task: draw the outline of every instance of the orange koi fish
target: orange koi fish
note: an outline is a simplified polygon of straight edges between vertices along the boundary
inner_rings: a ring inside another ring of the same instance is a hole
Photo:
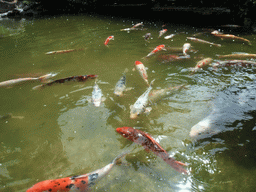
[[[158,142],[156,142],[154,138],[153,138],[148,134],[140,130],[132,128],[133,127],[120,127],[115,130],[119,133],[124,137],[134,142],[143,146],[147,151],[150,150],[156,155],[163,159],[163,160],[178,172],[187,174],[187,171],[181,166],[185,166],[187,165],[179,161],[177,161],[171,157],[170,156],[167,152],[167,151],[162,148]]]
[[[36,184],[27,190],[26,192],[67,192],[71,191],[84,192],[90,191],[93,185],[98,181],[109,173],[116,164],[118,160],[125,156],[128,153],[124,153],[117,157],[109,164],[102,168],[90,173],[82,175],[69,177],[61,178],[60,179],[48,180],[42,181]]]
[[[148,85],[149,85],[147,71],[146,73],[146,69],[143,63],[139,61],[135,61],[135,67],[143,79],[147,84]]]
[[[48,74],[38,77],[32,78],[34,77],[21,78],[9,80],[1,82],[0,83],[0,87],[10,87],[16,84],[25,82],[30,81],[34,81],[38,80],[42,82],[45,82],[47,79],[52,77],[56,75],[57,74],[50,74],[52,73]]]
[[[64,83],[70,81],[74,81],[83,82],[89,79],[94,79],[98,77],[98,75],[83,75],[81,76],[73,76],[61,79],[56,80],[49,83],[44,84],[37,86],[36,86],[32,89],[36,89],[41,88],[45,86],[50,86],[54,84],[60,83]]]
[[[165,47],[165,45],[163,44],[158,46],[154,49],[154,50],[149,53],[146,57],[149,57],[154,54],[162,50],[166,50]]]
[[[104,43],[107,47],[107,43],[108,44],[110,40],[114,40],[114,36],[109,36],[105,41]]]
[[[161,36],[167,32],[167,29],[163,29],[159,31],[159,35],[158,38],[162,37]]]

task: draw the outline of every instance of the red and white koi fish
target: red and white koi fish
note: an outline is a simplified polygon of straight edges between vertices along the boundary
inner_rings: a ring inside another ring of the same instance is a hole
[[[55,80],[49,83],[44,84],[33,87],[34,90],[40,88],[42,88],[46,86],[51,86],[51,85],[59,83],[60,84],[70,81],[84,82],[85,81],[89,79],[94,79],[98,77],[98,75],[84,75],[80,76],[73,76],[61,79]]]
[[[221,44],[216,44],[212,42],[207,41],[200,39],[192,37],[187,37],[187,39],[192,40],[190,41],[201,43],[213,45],[219,47],[221,47]]]
[[[149,85],[147,71],[146,73],[146,69],[143,63],[139,61],[135,61],[135,67],[139,73],[140,75],[147,84],[148,85]]]
[[[36,184],[27,190],[26,192],[67,192],[71,191],[84,192],[90,191],[95,184],[97,182],[102,178],[108,174],[117,163],[120,159],[126,155],[126,153],[124,153],[117,157],[109,164],[102,168],[87,174],[82,175],[63,178],[51,180],[48,180],[42,181]]]
[[[132,28],[136,28],[136,27],[144,25],[143,24],[143,22],[135,24]]]
[[[187,173],[187,171],[182,167],[185,166],[187,165],[179,161],[177,161],[169,155],[167,151],[162,148],[158,142],[148,134],[140,130],[132,128],[133,127],[120,127],[115,130],[119,133],[124,137],[134,142],[143,146],[147,151],[151,150],[153,153],[161,158],[169,165],[174,169],[180,173],[188,174]]]
[[[110,40],[114,40],[114,36],[110,36],[105,40],[104,44],[107,46]]]
[[[167,29],[163,29],[159,31],[159,35],[158,38],[162,37],[161,36],[167,32]]]
[[[38,80],[42,82],[48,81],[46,80],[48,79],[56,75],[57,74],[50,74],[52,73],[48,74],[38,77],[32,78],[34,77],[21,78],[9,80],[1,82],[0,83],[0,87],[10,87],[16,84],[25,82],[30,81],[36,81]]]
[[[246,42],[250,45],[252,45],[250,41],[247,39],[240,37],[230,34],[226,34],[220,33],[221,32],[214,30],[216,31],[214,31],[210,33],[216,37],[218,37],[222,39],[229,39],[242,41]]]
[[[183,46],[183,54],[186,55],[187,55],[188,50],[191,48],[191,44],[189,43],[185,43]]]
[[[219,59],[220,58],[256,58],[256,54],[241,53],[237,53],[239,54],[235,54],[221,55],[217,55]]]
[[[158,46],[154,49],[154,50],[149,53],[146,57],[149,57],[154,54],[162,50],[166,50],[165,47],[165,45],[163,44]]]
[[[193,74],[194,72],[199,71],[197,70],[205,66],[210,64],[213,60],[212,58],[206,58],[201,60],[196,64],[197,65],[193,68],[192,69]]]
[[[130,106],[130,118],[133,119],[137,118],[137,116],[141,114],[143,112],[150,111],[151,109],[152,108],[147,108],[148,103],[149,99],[149,94],[152,89],[152,87],[154,80],[152,80],[149,87],[137,100],[134,104]]]
[[[77,50],[74,49],[70,49],[68,50],[64,50],[52,51],[45,53],[46,55],[59,54],[72,52]],[[82,50],[84,49],[80,49],[78,50]]]
[[[256,66],[256,62],[245,60],[227,60],[225,61],[220,61],[216,63],[215,63],[212,65],[214,68],[226,66],[226,67],[231,66],[236,66],[238,67],[243,66],[241,67],[246,67],[250,65],[252,66]]]

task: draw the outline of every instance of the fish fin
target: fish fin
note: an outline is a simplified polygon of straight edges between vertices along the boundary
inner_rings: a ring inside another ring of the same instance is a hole
[[[186,169],[185,169],[182,167],[184,164],[178,161],[177,161],[174,159],[170,157],[166,158],[163,159],[163,160],[174,169],[178,172],[181,173],[188,174]]]
[[[131,151],[127,151],[123,153],[122,153],[115,158],[112,162],[114,164],[118,164],[116,163],[130,152]]]
[[[176,161],[176,163],[183,166],[187,166],[188,165],[179,161]]]

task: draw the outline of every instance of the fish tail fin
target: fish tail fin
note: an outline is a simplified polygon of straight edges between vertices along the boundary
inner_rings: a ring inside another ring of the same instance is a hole
[[[174,159],[170,157],[166,158],[164,158],[164,161],[174,169],[180,173],[188,174],[186,169],[185,169],[182,167],[187,165],[179,161],[177,161]]]
[[[114,164],[118,164],[116,163],[130,152],[128,151],[125,152],[117,156],[112,162]]]
[[[58,74],[52,73],[51,73],[38,77],[39,81],[44,82],[44,83],[50,81],[48,79],[57,75]]]
[[[152,87],[155,80],[156,79],[153,79],[150,84],[150,87]]]

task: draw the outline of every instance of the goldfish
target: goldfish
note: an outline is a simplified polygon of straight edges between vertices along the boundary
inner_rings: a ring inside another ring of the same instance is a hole
[[[169,155],[167,151],[162,148],[158,142],[151,136],[149,134],[137,129],[135,129],[131,127],[120,127],[115,130],[119,133],[124,137],[134,142],[143,146],[147,151],[151,150],[153,153],[161,158],[169,165],[178,172],[187,174],[187,171],[181,166],[185,166],[187,165],[179,161],[177,161]]]
[[[102,99],[103,96],[102,91],[99,87],[97,83],[97,81],[95,81],[95,84],[93,88],[92,97],[92,102],[94,106],[98,107],[100,106],[102,101],[103,101],[103,97]]]
[[[37,183],[27,190],[26,192],[65,192],[72,191],[85,192],[90,191],[95,184],[97,182],[102,178],[108,174],[121,158],[125,156],[128,153],[123,153],[117,157],[109,164],[102,168],[87,174],[76,176],[62,178],[58,179],[41,181],[42,182]]]
[[[9,80],[1,82],[0,83],[0,87],[10,87],[16,84],[25,82],[30,81],[35,81],[40,80],[38,81],[44,82],[49,78],[50,78],[56,75],[57,74],[55,74],[49,73],[51,74],[47,74],[39,77],[33,77],[21,78]]]
[[[234,54],[222,55],[217,55],[219,59],[220,58],[256,58],[256,54],[241,53],[236,53],[238,54]]]
[[[162,50],[166,50],[165,47],[165,45],[163,44],[158,46],[154,49],[154,50],[149,53],[146,57],[149,57],[154,54]]]
[[[80,76],[73,76],[61,79],[55,80],[51,82],[37,86],[36,86],[33,88],[34,90],[40,88],[47,86],[50,86],[54,84],[60,83],[64,83],[70,81],[74,81],[83,82],[89,79],[93,79],[98,77],[98,75],[84,75]]]
[[[146,69],[143,63],[139,61],[135,61],[135,67],[143,79],[147,84],[148,85],[149,85],[147,71],[146,73]]]
[[[211,58],[206,58],[204,59],[203,59],[198,62],[197,62],[196,66],[192,69],[192,73],[193,72],[199,71],[197,70],[205,66],[210,64],[211,63],[213,59]]]
[[[148,104],[149,98],[149,94],[152,89],[153,82],[156,80],[152,80],[149,87],[137,100],[134,104],[130,106],[130,118],[133,119],[137,118],[137,116],[141,114],[143,112],[145,112],[150,110],[150,108],[146,108],[146,107]]]
[[[230,34],[224,34],[219,32],[215,30],[216,31],[214,31],[210,33],[216,37],[220,37],[222,39],[229,39],[238,40],[246,42],[250,45],[251,45],[251,42],[247,39],[240,37]]]
[[[128,69],[126,68],[123,74],[123,75],[116,84],[114,92],[115,95],[119,96],[123,96],[123,91],[125,90],[126,86],[126,74],[128,71]]]
[[[110,40],[114,40],[114,36],[110,36],[105,40],[104,44],[107,46]]]
[[[167,32],[167,29],[163,29],[159,31],[159,35],[158,38],[162,37],[161,36]]]
[[[186,43],[184,44],[182,50],[183,48],[183,54],[186,55],[187,55],[188,50],[191,48],[191,44],[190,43]]]
[[[181,90],[182,89],[186,87],[184,85],[180,85],[180,86],[173,87],[169,87],[162,89],[156,90],[152,90],[149,94],[149,101],[152,103],[154,103],[174,93]]]
[[[221,47],[221,44],[216,44],[212,42],[207,41],[200,39],[192,37],[188,37],[186,38],[192,41],[201,43],[213,45],[219,47]]]

